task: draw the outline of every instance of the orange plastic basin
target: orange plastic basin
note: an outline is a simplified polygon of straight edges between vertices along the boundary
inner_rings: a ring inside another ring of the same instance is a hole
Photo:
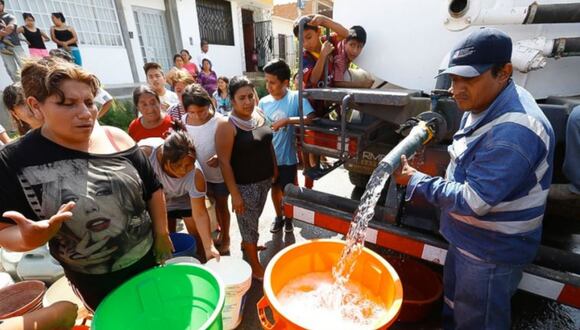
[[[257,303],[259,318],[264,329],[305,329],[305,327],[288,318],[283,312],[283,308],[276,296],[287,283],[298,277],[314,272],[330,272],[332,268],[337,262],[346,242],[340,240],[322,239],[308,241],[303,243],[291,245],[275,255],[266,268],[264,279],[264,297]],[[402,304],[403,292],[402,285],[398,275],[392,266],[377,254],[365,247],[363,252],[359,257],[353,273],[351,279],[377,295],[380,301],[387,309],[386,313],[379,320],[373,328],[378,329],[386,329],[396,320]],[[265,311],[267,307],[271,309],[274,321],[268,320]]]

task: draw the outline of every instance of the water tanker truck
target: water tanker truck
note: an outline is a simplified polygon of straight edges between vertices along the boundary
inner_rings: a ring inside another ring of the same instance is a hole
[[[556,137],[553,183],[567,183],[561,170],[564,154],[566,121],[571,110],[580,104],[580,1],[484,0],[477,1],[371,0],[350,1],[336,0],[334,4],[334,19],[346,26],[363,25],[367,32],[367,43],[356,64],[376,77],[375,87],[370,89],[345,89],[328,87],[300,90],[302,97],[334,104],[339,115],[337,120],[321,119],[310,125],[300,123],[299,138],[304,151],[336,160],[333,166],[323,169],[310,169],[306,174],[317,179],[341,165],[348,170],[351,184],[364,189],[370,175],[380,160],[387,157],[394,169],[398,166],[401,154],[414,155],[413,166],[426,174],[443,176],[449,160],[447,148],[462,116],[448,90],[450,83],[446,78],[433,78],[449,63],[448,53],[460,39],[481,26],[497,27],[510,35],[513,41],[514,82],[531,92],[551,123]],[[519,289],[580,309],[580,241],[580,208],[578,201],[567,203],[549,200],[544,222],[542,244],[534,262],[525,269]],[[383,189],[384,198],[377,207],[367,233],[367,242],[443,266],[448,245],[439,233],[439,211],[420,197],[404,201],[405,187],[391,178]],[[339,233],[347,232],[358,202],[335,195],[288,185],[285,190],[284,209],[286,216]]]

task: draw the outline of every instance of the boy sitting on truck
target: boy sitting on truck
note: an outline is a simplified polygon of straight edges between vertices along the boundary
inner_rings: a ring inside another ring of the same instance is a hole
[[[334,61],[332,57],[335,53],[335,50],[340,42],[349,36],[349,32],[344,26],[325,16],[321,15],[309,15],[304,26],[303,43],[303,54],[302,59],[304,66],[303,75],[303,79],[306,88],[320,88],[325,86],[324,81],[324,68],[326,63],[328,70],[328,74],[326,86],[333,87],[334,80],[333,76],[334,70]],[[315,111],[320,118],[327,114],[324,107],[315,106]],[[324,27],[333,31],[328,38],[321,36],[321,31],[320,26]],[[303,18],[299,18],[294,24],[293,32],[296,37],[299,37],[299,23]]]
[[[366,74],[362,79],[358,79],[350,72],[349,68],[351,64],[361,53],[366,42],[367,35],[363,27],[357,25],[352,27],[348,31],[348,36],[343,40],[338,43],[336,50],[336,54],[333,59],[334,60],[333,64],[334,70],[333,74],[334,84],[335,87],[353,88],[370,88],[374,82]]]
[[[334,71],[334,61],[332,57],[339,42],[348,37],[349,32],[345,27],[328,17],[321,15],[306,15],[303,36],[303,78],[304,88],[321,88],[326,86],[332,87],[334,83],[333,75]],[[327,117],[331,109],[324,101],[316,100],[310,101],[317,118]],[[305,168],[320,166],[320,157],[313,155],[308,155],[304,154],[305,164]],[[293,29],[294,34],[298,39],[300,22],[305,17],[301,17],[295,21]],[[321,26],[333,31],[328,38],[321,35]],[[324,75],[325,65],[327,66],[328,76],[324,82]],[[307,187],[312,187],[312,180],[307,178]]]

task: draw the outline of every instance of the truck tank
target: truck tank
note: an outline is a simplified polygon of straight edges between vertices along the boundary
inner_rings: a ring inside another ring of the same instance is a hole
[[[532,0],[449,0],[445,1],[405,0],[358,0],[355,7],[352,0],[334,0],[334,19],[346,26],[361,25],[367,30],[367,42],[362,53],[356,61],[357,65],[381,79],[404,88],[428,91],[435,87],[435,74],[448,63],[447,54],[460,39],[481,26],[494,26],[508,33],[514,42],[514,56],[511,60],[519,71],[514,71],[514,80],[533,94],[536,99],[542,99],[552,95],[561,96],[580,95],[580,50],[578,39],[580,35],[580,1],[544,0],[538,5]],[[574,51],[557,51],[567,46],[573,47]]]

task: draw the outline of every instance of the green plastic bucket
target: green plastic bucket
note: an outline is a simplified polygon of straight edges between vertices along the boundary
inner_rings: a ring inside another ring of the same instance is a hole
[[[92,330],[110,330],[114,329],[125,330],[154,330],[165,329],[170,330],[222,329],[222,319],[221,314],[225,299],[225,291],[224,286],[220,279],[210,270],[197,265],[183,265],[175,264],[153,269],[140,274],[126,282],[106,297],[96,310],[92,324]]]

